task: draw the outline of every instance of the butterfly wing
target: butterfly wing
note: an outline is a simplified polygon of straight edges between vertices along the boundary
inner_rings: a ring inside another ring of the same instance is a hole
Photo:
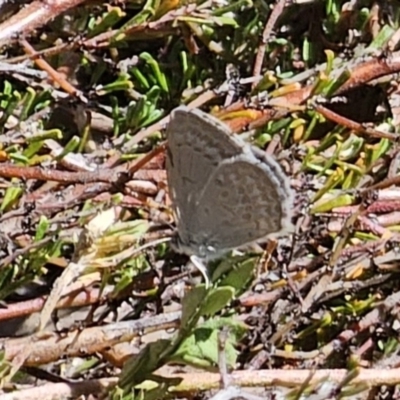
[[[214,248],[216,254],[222,254],[228,250],[250,243],[269,236],[275,236],[291,230],[292,200],[293,198],[288,179],[284,174],[276,161],[256,149],[246,146],[241,155],[222,161],[207,183],[199,203],[199,207],[197,211],[196,226],[192,228],[202,233],[201,241],[208,248]]]
[[[195,229],[197,218],[197,212],[199,199],[209,179],[222,160],[241,154],[241,147],[235,143],[228,141],[230,132],[227,126],[215,118],[197,109],[191,110],[184,106],[180,106],[172,112],[171,119],[167,129],[167,151],[166,166],[170,196],[172,200],[180,241],[190,246],[193,237],[197,233]]]

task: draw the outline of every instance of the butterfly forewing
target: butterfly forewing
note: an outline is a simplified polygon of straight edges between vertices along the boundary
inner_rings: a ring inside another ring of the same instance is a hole
[[[222,160],[241,153],[241,148],[229,140],[229,128],[219,121],[198,110],[190,110],[186,107],[180,107],[172,112],[171,120],[167,129],[167,154],[166,165],[170,194],[175,212],[180,239],[184,242],[188,240],[188,236],[192,230],[192,226],[196,219],[196,214],[199,196],[204,189],[210,176]]]

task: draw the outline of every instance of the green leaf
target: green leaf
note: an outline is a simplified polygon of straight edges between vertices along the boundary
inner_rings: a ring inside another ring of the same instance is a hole
[[[125,390],[130,388],[147,379],[149,373],[153,372],[161,366],[163,362],[162,358],[171,344],[171,340],[165,340],[161,339],[154,343],[149,344],[137,355],[129,359],[125,364],[121,373],[118,385]]]
[[[37,228],[35,236],[35,242],[36,242],[44,238],[49,228],[49,222],[47,218],[43,215],[40,218]]]
[[[3,200],[0,206],[0,211],[4,211],[7,210],[14,205],[23,194],[23,190],[21,187],[15,186],[11,186],[6,189],[6,191]],[[15,185],[18,180],[16,179],[12,179],[13,184]]]
[[[234,298],[235,292],[233,288],[229,287],[220,287],[215,289],[211,289],[210,293],[207,296],[201,306],[199,314],[202,316],[212,316],[222,309]]]
[[[181,362],[200,367],[210,367],[216,365],[218,361],[218,337],[220,329],[224,328],[228,328],[228,336],[225,345],[225,350],[228,366],[234,366],[237,358],[237,352],[235,347],[246,332],[246,325],[231,318],[217,318],[215,319],[210,319],[200,326],[196,328],[192,335],[185,339],[179,348],[170,359],[172,361]]]
[[[237,296],[245,290],[246,290],[249,283],[254,277],[254,271],[259,257],[250,257],[240,263],[232,269],[230,271],[226,277],[221,281],[220,286],[228,286],[235,289],[235,295]]]
[[[182,313],[181,326],[185,327],[198,313],[199,308],[206,295],[207,291],[204,285],[199,285],[194,288],[187,293],[183,299],[182,304]]]
[[[315,214],[322,213],[330,211],[334,208],[339,207],[350,205],[354,203],[354,195],[346,194],[342,194],[344,195],[340,195],[333,197],[332,197],[328,200],[319,202],[314,205],[310,211],[311,214]]]

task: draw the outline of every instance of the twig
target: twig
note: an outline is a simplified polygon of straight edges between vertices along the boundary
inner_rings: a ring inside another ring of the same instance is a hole
[[[261,75],[262,65],[264,60],[266,45],[275,25],[276,21],[282,13],[285,7],[286,0],[277,0],[265,26],[260,42],[257,53],[253,69],[253,74],[252,72],[253,77],[257,77],[257,76]],[[256,86],[258,82],[256,80],[252,85],[252,89]]]
[[[363,133],[368,135],[372,137],[382,138],[386,138],[390,140],[394,141],[398,140],[398,136],[390,133],[386,132],[379,131],[375,129],[367,127],[360,123],[351,120],[338,114],[331,110],[319,104],[314,104],[315,111],[316,110],[326,118],[349,129],[353,130],[358,133]]]
[[[58,83],[62,89],[71,95],[80,98],[80,100],[86,103],[88,100],[84,97],[82,93],[74,87],[60,74],[43,59],[39,56],[36,55],[36,52],[32,46],[23,38],[20,42],[21,46],[24,48],[25,52],[29,54],[34,60],[37,65],[42,69],[47,72],[54,82]]]
[[[29,35],[36,29],[44,25],[58,15],[67,10],[73,8],[82,3],[85,0],[45,0],[41,1],[35,0],[27,6],[22,8],[19,12],[0,25],[0,47],[7,44],[20,35]]]
[[[143,332],[153,332],[158,330],[176,327],[179,322],[181,312],[174,312],[134,321],[128,321],[111,324],[101,327],[94,327],[70,332],[66,335],[54,333],[47,333],[14,339],[1,339],[0,343],[5,353],[5,358],[11,360],[26,349],[29,349],[29,355],[23,365],[34,366],[44,364],[58,360],[63,357],[80,357],[84,354],[88,355],[103,351],[118,343],[129,341],[135,337],[143,335]]]

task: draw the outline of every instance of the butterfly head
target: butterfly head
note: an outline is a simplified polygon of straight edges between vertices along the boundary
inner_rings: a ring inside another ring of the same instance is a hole
[[[193,240],[183,241],[177,232],[172,237],[170,242],[172,249],[178,253],[185,254],[189,256],[196,256],[200,259],[207,261],[214,260],[221,257],[224,253],[217,250],[214,246],[207,244],[198,242]]]

